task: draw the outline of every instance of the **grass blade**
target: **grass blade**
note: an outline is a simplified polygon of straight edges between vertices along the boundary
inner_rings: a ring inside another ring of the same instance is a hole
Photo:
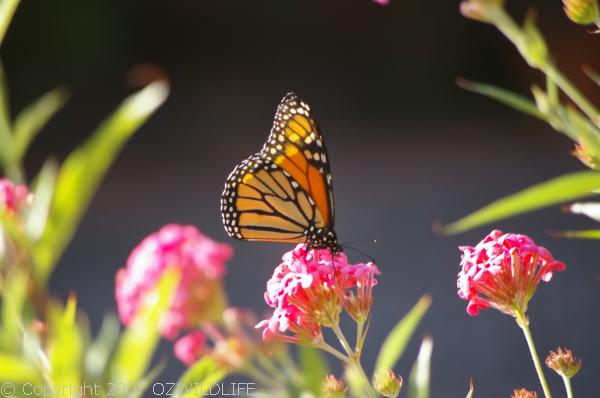
[[[401,357],[410,339],[421,320],[431,305],[431,296],[424,294],[416,304],[396,325],[385,339],[380,349],[376,362],[374,374],[392,369]]]
[[[600,188],[600,172],[592,171],[582,171],[564,175],[530,187],[511,195],[501,198],[465,217],[446,226],[441,228],[441,232],[447,235],[457,234],[477,227],[527,212],[540,209],[570,200],[578,199],[592,194],[596,190]]]
[[[167,83],[158,81],[153,83],[127,98],[117,110],[101,124],[92,136],[67,157],[58,174],[55,192],[46,228],[34,251],[35,265],[35,275],[42,283],[46,282],[53,268],[71,239],[84,213],[103,178],[122,147],[135,132],[165,100],[168,94]]]
[[[433,339],[427,335],[423,340],[417,359],[414,364],[409,377],[408,394],[408,398],[429,398],[431,359],[433,347]]]
[[[456,81],[458,86],[466,90],[491,98],[516,110],[533,116],[541,120],[545,120],[544,116],[538,109],[534,101],[526,97],[507,90],[495,86],[482,83],[469,81],[459,77]]]

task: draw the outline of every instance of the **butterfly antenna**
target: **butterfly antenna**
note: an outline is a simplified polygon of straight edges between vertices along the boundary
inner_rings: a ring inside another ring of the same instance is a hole
[[[360,250],[353,247],[349,246],[346,244],[342,244],[339,246],[350,249],[364,256],[370,260],[370,262],[376,263],[375,259],[371,256]]]
[[[377,239],[371,238],[367,239],[364,239],[358,240],[342,243],[340,243],[340,246],[344,246],[350,244],[358,243],[369,242],[376,244],[377,243]]]

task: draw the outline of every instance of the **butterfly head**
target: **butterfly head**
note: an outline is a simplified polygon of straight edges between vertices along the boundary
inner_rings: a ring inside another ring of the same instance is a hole
[[[308,247],[312,249],[330,249],[333,254],[335,255],[343,251],[341,246],[338,242],[336,232],[332,229],[315,229],[312,226],[308,231],[307,238],[306,242]]]

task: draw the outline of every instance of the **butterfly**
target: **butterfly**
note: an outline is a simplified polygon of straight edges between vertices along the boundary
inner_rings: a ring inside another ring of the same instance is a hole
[[[325,248],[336,254],[342,251],[334,229],[334,204],[332,179],[325,142],[308,104],[293,93],[288,93],[281,101],[277,109],[270,134],[262,149],[237,165],[227,178],[221,200],[221,210],[224,227],[231,237],[242,240],[296,243],[306,243],[309,248]]]

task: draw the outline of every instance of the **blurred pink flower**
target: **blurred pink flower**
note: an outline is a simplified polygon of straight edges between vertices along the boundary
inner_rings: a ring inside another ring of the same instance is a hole
[[[380,5],[384,6],[389,4],[390,2],[390,0],[374,0],[372,1]]]
[[[5,210],[14,213],[20,213],[27,205],[31,203],[32,198],[32,194],[29,193],[27,186],[18,184],[15,184],[9,180],[0,178],[0,210]]]
[[[372,276],[380,274],[375,264],[348,264],[348,260],[344,253],[339,253],[334,258],[328,249],[309,249],[303,244],[298,244],[295,249],[283,255],[283,261],[275,270],[267,285],[265,300],[270,307],[275,308],[272,317],[257,324],[257,328],[263,328],[263,338],[267,339],[277,336],[294,343],[302,339],[314,340],[322,338],[321,326],[328,326],[337,321],[340,312],[349,301],[349,298],[358,299],[369,302],[361,306],[370,308],[371,299],[371,287],[377,283]],[[368,297],[361,293],[361,287],[368,283]],[[353,287],[359,289],[357,296],[352,291]],[[296,336],[282,335],[287,331]]]
[[[207,340],[205,335],[200,331],[196,331],[179,338],[174,345],[174,352],[176,357],[181,361],[188,366],[190,366],[205,353]]]
[[[120,318],[125,325],[130,324],[135,317],[137,312],[154,290],[166,270],[174,267],[179,271],[181,279],[173,297],[169,309],[161,318],[160,333],[170,339],[176,338],[183,328],[192,328],[204,320],[208,319],[221,309],[223,298],[221,279],[225,272],[225,262],[231,258],[232,250],[230,245],[219,243],[204,235],[194,226],[171,224],[163,227],[157,232],[147,237],[133,250],[128,259],[126,267],[119,270],[116,276],[116,299]]]
[[[543,247],[538,246],[529,236],[517,234],[505,234],[499,230],[494,230],[474,247],[464,246],[458,247],[462,252],[461,269],[457,279],[458,295],[462,298],[469,301],[467,312],[471,315],[477,315],[480,309],[491,307],[515,317],[518,311],[523,315],[527,309],[527,304],[535,292],[540,280],[550,281],[554,271],[563,271],[566,267],[564,263],[555,261],[551,253]]]

